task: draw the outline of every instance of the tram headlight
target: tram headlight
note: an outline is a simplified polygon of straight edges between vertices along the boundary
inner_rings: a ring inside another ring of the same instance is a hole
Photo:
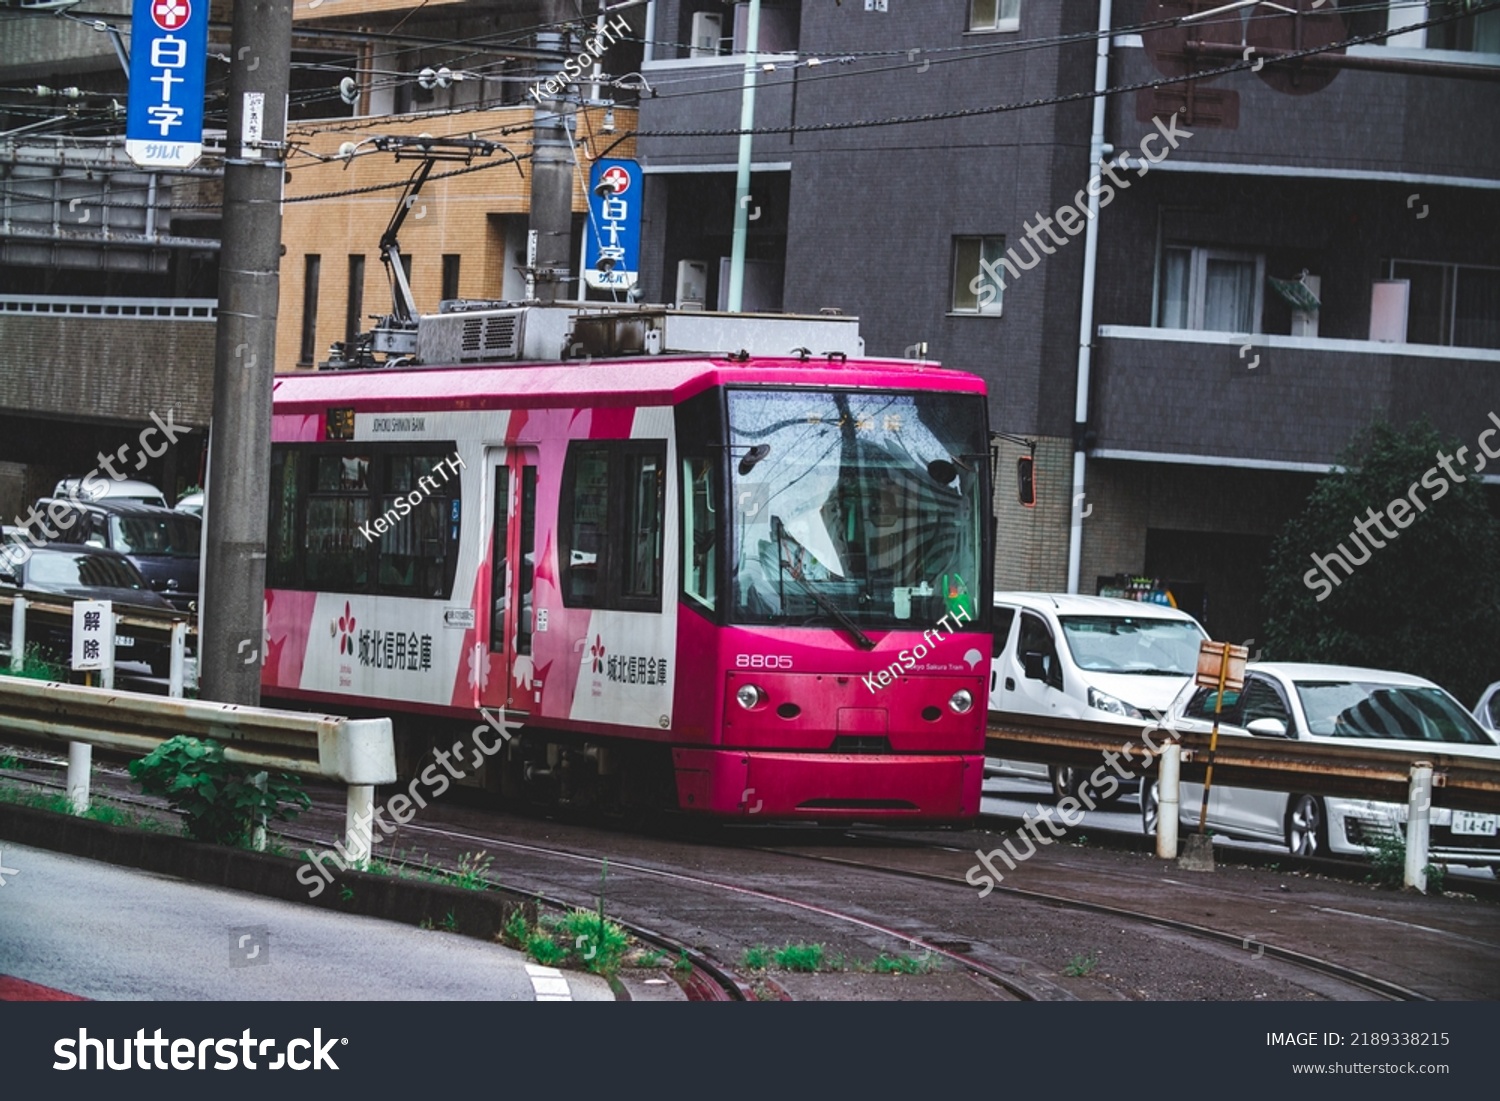
[[[754,710],[763,705],[768,697],[764,690],[753,684],[744,684],[736,691],[736,699],[740,706],[747,710]]]
[[[973,708],[973,695],[966,689],[960,689],[951,696],[948,702],[950,709],[959,714],[965,714]]]

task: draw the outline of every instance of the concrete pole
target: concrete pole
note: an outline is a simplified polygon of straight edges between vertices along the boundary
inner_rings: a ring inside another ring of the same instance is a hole
[[[568,270],[570,263],[574,161],[566,130],[569,108],[561,91],[537,105],[535,112],[530,186],[530,227],[535,233],[536,258],[532,263],[540,272],[536,281],[536,300],[548,304],[566,296],[565,285],[554,273]],[[576,4],[570,0],[541,0],[538,21],[546,28],[537,34],[538,50],[553,51],[556,58],[537,62],[538,84],[545,84],[549,78],[562,72],[567,36],[563,28],[580,13]]]
[[[1412,766],[1410,775],[1408,813],[1406,829],[1406,857],[1404,873],[1404,884],[1426,894],[1432,782],[1434,768],[1430,762],[1418,762]]]
[[[742,310],[748,226],[748,208],[752,200],[750,187],[753,138],[750,132],[754,127],[760,0],[750,0],[747,23],[741,109],[733,230],[729,284],[727,291],[727,310],[734,313]]]
[[[1156,855],[1163,859],[1175,859],[1178,854],[1178,840],[1180,789],[1180,745],[1174,740],[1163,746],[1159,759],[1157,785],[1159,806],[1156,831]]]
[[[279,296],[285,128],[292,30],[292,0],[238,0],[233,11],[224,187],[223,222],[211,437],[204,583],[205,603],[200,616],[200,685],[203,699],[250,706],[259,704],[264,625],[264,593],[270,447],[270,418]]]

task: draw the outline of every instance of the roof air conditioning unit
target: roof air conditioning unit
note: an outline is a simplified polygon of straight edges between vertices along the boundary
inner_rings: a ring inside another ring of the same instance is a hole
[[[681,260],[678,265],[676,289],[676,300],[677,308],[683,310],[703,310],[706,304],[708,271],[708,264],[700,260]]]
[[[699,12],[694,14],[692,20],[690,58],[718,57],[722,37],[723,19],[721,14],[709,12]]]

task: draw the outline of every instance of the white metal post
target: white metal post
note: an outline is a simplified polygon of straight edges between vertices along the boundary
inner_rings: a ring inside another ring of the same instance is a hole
[[[88,810],[90,803],[90,780],[92,745],[80,742],[70,742],[68,754],[67,793],[74,813],[81,815]]]
[[[257,814],[252,836],[252,844],[255,851],[262,852],[266,851],[267,833],[267,820],[265,814]],[[263,771],[258,773],[253,777],[252,784],[263,793],[266,791],[268,782],[268,773]]]
[[[1156,831],[1156,855],[1163,859],[1175,859],[1178,854],[1178,841],[1180,786],[1180,745],[1173,741],[1163,746],[1158,761],[1157,789],[1158,793],[1158,813]]]
[[[1429,830],[1433,773],[1433,765],[1429,762],[1418,762],[1412,766],[1410,775],[1408,811],[1406,831],[1406,858],[1404,876],[1404,884],[1426,894],[1429,844]]]
[[[346,851],[352,865],[361,870],[367,869],[372,851],[372,824],[374,812],[374,785],[351,784],[348,788],[346,820]]]
[[[172,625],[168,696],[172,698],[181,698],[184,693],[185,665],[185,651],[187,627],[186,623],[179,622]]]
[[[26,597],[18,595],[14,599],[12,607],[12,621],[10,667],[12,672],[18,673],[24,668],[25,626],[27,603]]]

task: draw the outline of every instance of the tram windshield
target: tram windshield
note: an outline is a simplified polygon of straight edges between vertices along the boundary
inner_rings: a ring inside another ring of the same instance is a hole
[[[866,391],[732,390],[727,397],[730,435],[732,620],[743,624],[840,624],[862,639],[859,627],[928,627],[961,608],[972,617],[983,615],[983,542],[987,463],[984,397],[977,394],[887,393]]]

